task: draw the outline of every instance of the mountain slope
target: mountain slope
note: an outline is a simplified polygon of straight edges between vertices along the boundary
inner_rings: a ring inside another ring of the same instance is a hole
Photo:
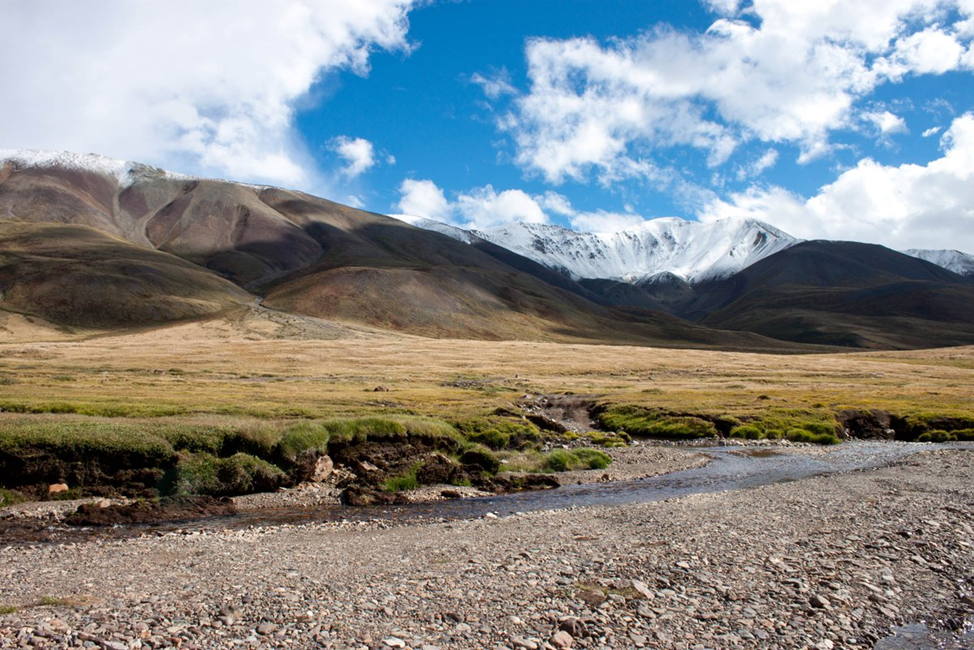
[[[218,314],[253,303],[252,297],[233,284],[197,266],[169,254],[137,246],[91,227],[63,224],[0,223],[0,310],[37,316],[52,322],[85,327],[150,324]]]
[[[681,312],[707,325],[722,328],[750,331],[771,337],[798,342],[873,348],[974,344],[974,286],[964,278],[935,265],[880,246],[847,242],[814,241],[801,243],[757,263],[728,279],[696,286],[697,298]]]
[[[107,326],[212,313],[229,305],[246,303],[258,295],[269,308],[430,336],[499,339],[519,338],[772,349],[783,345],[749,333],[721,332],[655,312],[621,312],[589,300],[595,296],[576,283],[514,253],[481,242],[483,249],[379,215],[365,212],[299,192],[174,175],[154,168],[92,156],[8,152],[0,161],[0,222],[35,234],[25,240],[0,244],[0,255],[17,254],[16,271],[6,274],[6,293],[15,297],[18,308],[38,310],[58,322]],[[87,282],[83,268],[90,260],[71,258],[70,281],[61,288],[69,307],[36,307],[53,299],[53,288],[69,270],[52,258],[51,249],[70,245],[74,235],[81,241],[105,239],[113,244],[93,246],[101,255]],[[115,296],[125,273],[98,270],[97,264],[123,262],[138,254],[157,260],[178,260],[178,264],[130,274],[125,288],[142,301],[119,311],[113,299],[98,300],[94,287],[113,286],[106,296]],[[32,255],[47,261],[31,267],[30,278],[18,271]],[[75,230],[52,231],[52,224],[70,224]]]
[[[488,241],[577,279],[609,279],[636,283],[662,273],[669,273],[691,283],[728,276],[767,256],[791,246],[798,240],[767,224],[753,220],[723,220],[712,223],[693,222],[675,218],[654,219],[627,230],[613,233],[592,233],[576,232],[556,225],[515,223],[487,230],[468,231],[427,219],[399,217],[421,227],[439,232],[468,243]]]

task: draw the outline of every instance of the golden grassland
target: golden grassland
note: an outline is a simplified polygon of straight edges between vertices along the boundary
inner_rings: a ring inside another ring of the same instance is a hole
[[[482,416],[528,395],[570,393],[590,396],[605,403],[645,405],[679,413],[749,416],[770,410],[834,411],[846,408],[878,408],[902,415],[971,416],[974,411],[974,346],[918,351],[785,355],[574,344],[428,339],[361,330],[331,331],[329,339],[279,339],[212,320],[120,335],[103,335],[80,340],[0,343],[0,423],[18,413],[60,413],[116,417],[238,417],[272,419],[395,414],[415,414],[455,420]]]

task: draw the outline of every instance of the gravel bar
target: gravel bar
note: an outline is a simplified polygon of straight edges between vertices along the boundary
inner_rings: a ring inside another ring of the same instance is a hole
[[[931,629],[964,631],[974,609],[974,452],[939,449],[918,454],[889,467],[638,505],[589,507],[434,523],[346,522],[163,534],[132,539],[0,548],[0,635],[0,648],[346,648],[361,649],[508,648],[814,649],[871,648],[895,627],[925,622]],[[943,647],[970,647],[960,638]]]

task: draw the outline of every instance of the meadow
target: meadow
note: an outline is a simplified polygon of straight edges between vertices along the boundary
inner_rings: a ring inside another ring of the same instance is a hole
[[[282,338],[238,331],[214,320],[118,335],[100,335],[74,340],[0,343],[0,453],[42,442],[45,449],[69,449],[77,457],[88,443],[117,456],[144,451],[155,459],[183,451],[208,453],[223,459],[244,452],[272,462],[283,455],[284,439],[303,426],[335,431],[365,417],[383,421],[374,431],[400,430],[409,437],[435,428],[439,440],[458,439],[442,447],[457,454],[474,444],[497,451],[533,448],[549,433],[522,419],[522,403],[542,395],[572,395],[593,405],[600,428],[635,436],[687,438],[715,435],[836,442],[843,434],[836,415],[847,410],[881,410],[908,424],[915,435],[947,428],[965,436],[974,425],[974,346],[918,351],[809,354],[768,354],[537,342],[493,342],[412,337],[358,330],[323,339]],[[561,464],[555,459],[537,458],[541,467]],[[596,435],[587,442],[606,442]],[[258,473],[274,472],[260,465]]]

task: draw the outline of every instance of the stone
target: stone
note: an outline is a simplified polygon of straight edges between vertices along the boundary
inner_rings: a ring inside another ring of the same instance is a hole
[[[387,647],[394,648],[404,648],[406,645],[405,641],[396,637],[390,637],[383,640],[383,642]]]
[[[653,592],[646,583],[638,580],[633,580],[631,583],[632,588],[637,592],[644,598],[648,600],[652,600],[655,598],[655,594]]]
[[[323,455],[316,461],[310,480],[313,482],[319,483],[325,481],[334,471],[334,464],[331,458],[327,455]]]
[[[48,494],[51,495],[67,492],[69,489],[68,485],[64,483],[58,483],[49,485],[48,490]]]
[[[569,633],[563,630],[560,630],[551,637],[550,641],[551,645],[558,649],[569,648],[572,646],[574,639]]]
[[[277,625],[272,623],[266,622],[259,625],[256,630],[259,634],[263,635],[267,635],[271,634],[277,630]]]
[[[814,594],[809,598],[809,602],[813,607],[818,608],[829,608],[831,605],[830,601],[825,597],[818,594]]]

